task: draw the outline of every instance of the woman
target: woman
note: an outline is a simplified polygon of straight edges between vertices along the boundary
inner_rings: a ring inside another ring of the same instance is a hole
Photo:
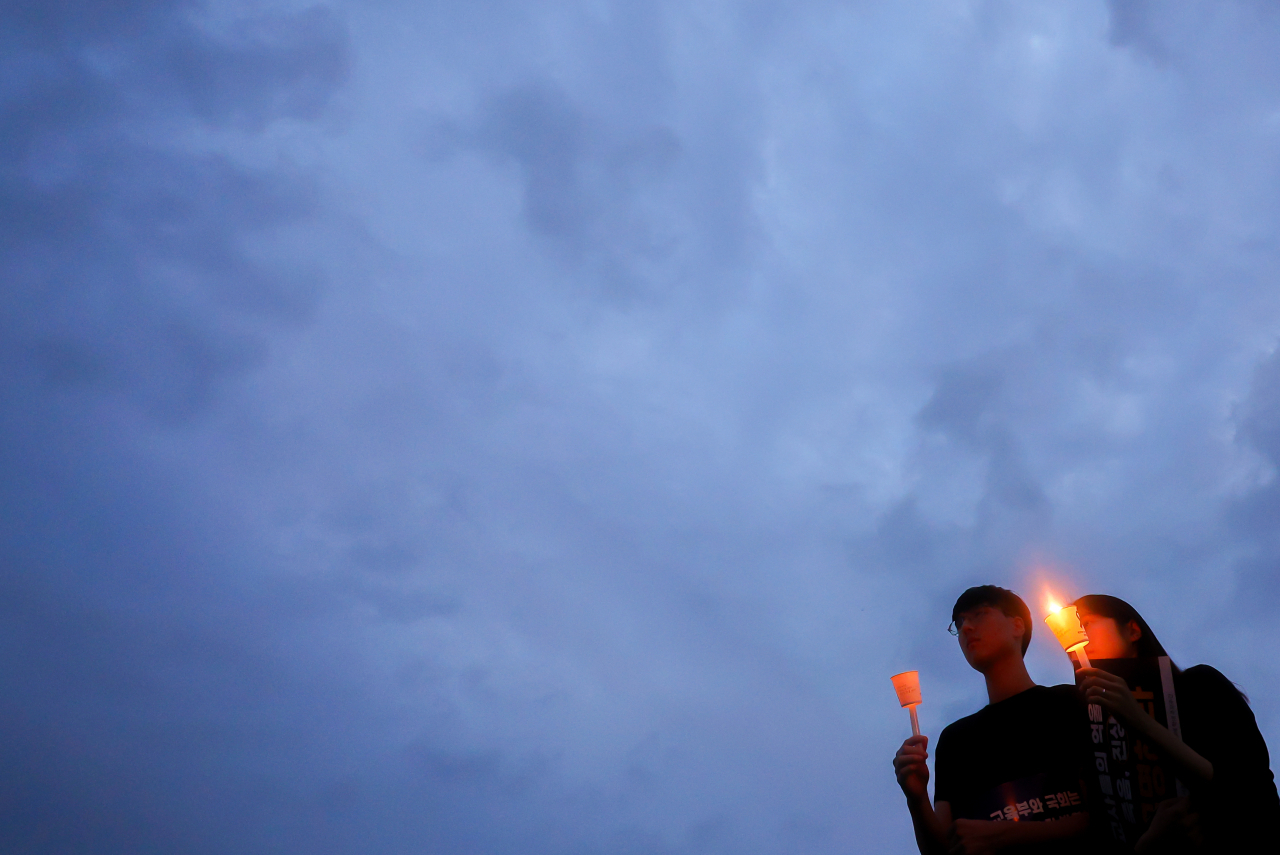
[[[1192,798],[1163,802],[1147,833],[1135,845],[1135,851],[1168,851],[1203,844],[1206,852],[1275,852],[1280,835],[1280,801],[1270,767],[1267,748],[1245,696],[1224,675],[1208,665],[1198,665],[1183,671],[1174,666],[1173,671],[1183,741],[1141,709],[1123,679],[1096,668],[1081,669],[1078,676],[1088,702],[1099,704],[1137,730],[1176,764]],[[1074,603],[1090,642],[1085,649],[1090,659],[1167,656],[1165,650],[1143,618],[1127,602],[1104,594],[1081,597]]]

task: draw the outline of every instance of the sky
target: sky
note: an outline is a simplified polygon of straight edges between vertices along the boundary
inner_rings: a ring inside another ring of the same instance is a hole
[[[0,67],[0,843],[11,853],[439,853],[443,855],[656,855],[911,852],[911,825],[889,761],[910,728],[888,676],[919,669],[926,734],[985,704],[984,688],[945,631],[954,599],[969,584],[1004,584],[1041,612],[1045,595],[1117,594],[1136,604],[1181,666],[1209,662],[1243,687],[1272,746],[1280,739],[1280,533],[1280,288],[1280,9],[1266,0],[1156,2],[637,0],[531,2],[2,0]],[[1041,627],[1026,658],[1038,682],[1068,682],[1071,667]]]

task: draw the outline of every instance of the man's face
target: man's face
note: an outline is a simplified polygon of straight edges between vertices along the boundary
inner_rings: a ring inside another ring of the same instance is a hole
[[[1010,655],[1021,657],[1021,643],[1025,628],[1022,618],[1005,616],[998,607],[981,605],[957,615],[958,640],[967,662],[976,670],[983,673],[994,663]]]

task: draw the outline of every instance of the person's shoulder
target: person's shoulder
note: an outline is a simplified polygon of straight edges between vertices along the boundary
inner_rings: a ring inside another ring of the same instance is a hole
[[[951,743],[958,740],[963,741],[964,736],[974,730],[981,728],[983,720],[987,714],[988,707],[984,707],[975,712],[956,720],[944,727],[939,735],[938,742],[939,749],[944,742]]]
[[[1214,667],[1206,664],[1199,664],[1183,670],[1179,676],[1186,682],[1213,684],[1211,683],[1229,684],[1230,680]]]
[[[1037,685],[1028,690],[1025,694],[1027,701],[1046,706],[1063,706],[1072,707],[1079,706],[1082,702],[1080,691],[1074,684],[1059,684],[1050,686]]]
[[[1051,686],[1039,686],[1035,687],[1037,702],[1045,711],[1056,711],[1068,717],[1073,717],[1082,712],[1086,706],[1079,688],[1072,684],[1060,684]]]
[[[979,710],[971,714],[958,719],[944,727],[940,735],[940,739],[949,735],[954,736],[963,732],[971,728],[981,720],[983,710]]]
[[[1240,691],[1231,680],[1215,668],[1206,664],[1202,664],[1193,666],[1182,671],[1177,676],[1175,685],[1183,692],[1188,691],[1203,694],[1220,694],[1229,697],[1240,697]]]
[[[1080,697],[1080,690],[1075,684],[1058,684],[1051,686],[1037,686],[1036,688],[1042,690],[1046,697],[1066,701],[1077,701]]]

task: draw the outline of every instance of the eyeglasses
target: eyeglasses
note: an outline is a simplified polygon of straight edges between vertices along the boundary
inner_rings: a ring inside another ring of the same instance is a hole
[[[972,622],[976,623],[980,622],[991,615],[996,610],[989,606],[980,606],[980,607],[959,615],[947,626],[947,631],[954,636],[958,636],[960,631],[966,622]]]

